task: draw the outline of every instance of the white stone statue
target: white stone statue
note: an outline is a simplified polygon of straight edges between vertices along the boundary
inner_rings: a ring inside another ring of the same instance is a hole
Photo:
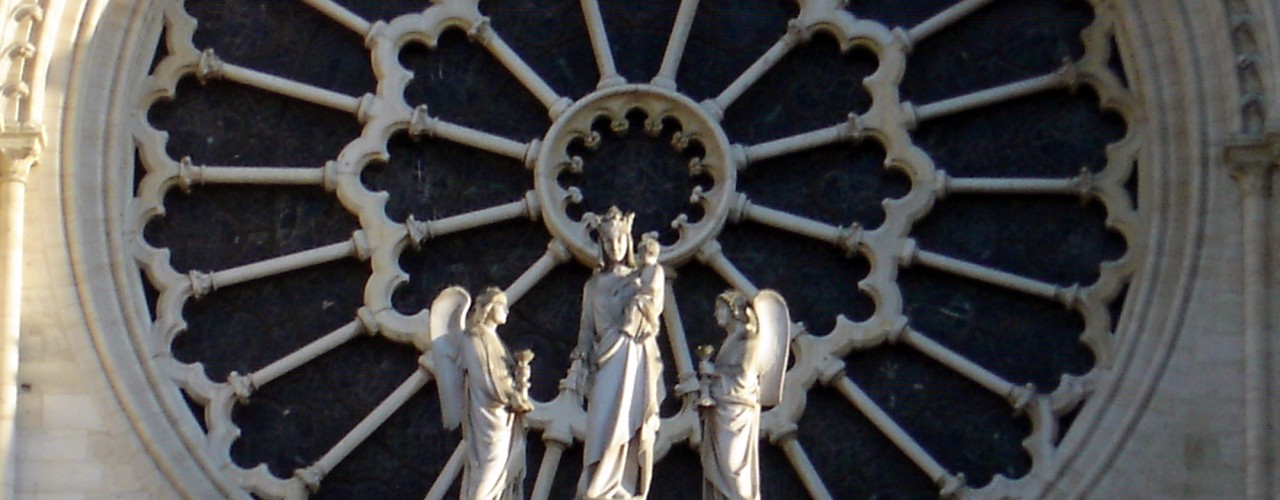
[[[665,396],[661,382],[662,364],[656,338],[659,333],[664,291],[663,272],[657,261],[659,249],[656,240],[647,237],[642,247],[645,265],[637,270],[634,263],[631,227],[634,216],[612,207],[596,224],[600,250],[598,267],[584,287],[579,337],[566,387],[587,397],[587,432],[584,445],[584,467],[578,485],[577,497],[591,499],[629,499],[646,497],[652,476],[653,446],[659,423],[658,407]]]
[[[699,347],[701,377],[704,389],[699,402],[702,407],[703,435],[700,451],[704,474],[703,499],[751,500],[760,498],[759,433],[762,406],[776,406],[780,401],[789,351],[790,321],[786,303],[778,293],[768,290],[760,291],[752,301],[740,291],[732,290],[718,296],[714,310],[717,323],[726,330],[727,335],[713,365],[708,361],[712,352],[709,346]]]
[[[635,297],[628,306],[624,314],[628,321],[627,329],[638,332],[641,338],[653,338],[658,335],[661,325],[661,318],[665,297],[665,273],[658,261],[661,247],[657,239],[656,233],[645,233],[635,251],[640,266],[634,273],[637,289]]]
[[[533,353],[526,351],[517,352],[515,364],[495,329],[506,322],[508,311],[507,296],[499,289],[489,288],[477,297],[475,309],[468,314],[471,303],[470,295],[461,287],[449,287],[433,301],[430,311],[431,350],[445,428],[454,429],[461,423],[466,456],[460,497],[469,500],[506,500],[523,498],[523,482],[525,466],[525,432],[521,415],[533,409],[528,394],[529,363]]]

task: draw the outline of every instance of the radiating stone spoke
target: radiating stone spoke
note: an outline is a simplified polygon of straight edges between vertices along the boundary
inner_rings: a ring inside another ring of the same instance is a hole
[[[300,0],[304,3],[312,7],[333,20],[363,37],[367,37],[371,28],[371,24],[364,19],[331,0]]]
[[[365,19],[339,0],[300,0],[297,9],[318,11],[327,27],[362,36],[375,66],[376,94],[352,95],[295,80],[271,66],[259,71],[220,60],[210,48],[195,61],[189,50],[177,51],[155,67],[153,90],[170,90],[185,77],[228,82],[237,92],[263,92],[349,114],[371,126],[328,165],[195,165],[189,157],[173,163],[163,131],[143,126],[132,132],[146,175],[136,197],[142,215],[164,212],[167,190],[199,185],[320,187],[338,196],[352,213],[372,214],[349,240],[217,271],[176,272],[166,253],[138,237],[138,259],[162,293],[156,327],[181,324],[181,303],[216,290],[353,257],[374,260],[365,300],[355,319],[328,332],[317,331],[289,345],[292,351],[249,373],[231,372],[225,384],[213,381],[195,364],[165,375],[182,387],[213,387],[218,415],[207,420],[218,467],[247,479],[235,480],[247,493],[302,498],[338,466],[366,467],[350,455],[432,379],[428,359],[313,464],[284,479],[274,477],[265,465],[247,470],[225,456],[240,430],[230,411],[266,384],[274,383],[366,333],[421,346],[428,310],[409,318],[390,309],[387,295],[404,275],[395,263],[407,246],[523,218],[558,218],[567,205],[584,202],[579,188],[555,185],[578,132],[594,125],[606,103],[616,131],[635,110],[645,112],[646,131],[658,136],[668,118],[677,122],[676,149],[697,140],[703,148],[689,164],[696,181],[690,198],[710,219],[675,224],[681,239],[668,247],[663,320],[678,377],[676,396],[699,380],[674,285],[678,268],[694,258],[741,292],[754,296],[760,290],[724,252],[719,241],[724,222],[750,222],[834,246],[851,258],[867,258],[878,281],[870,286],[895,287],[895,266],[918,266],[1060,304],[1083,315],[1091,331],[1106,336],[1106,307],[1133,267],[1103,268],[1099,284],[1063,286],[922,249],[908,237],[934,201],[952,194],[998,196],[1075,196],[1112,205],[1124,193],[1104,168],[1097,180],[1087,168],[1071,178],[951,177],[931,164],[927,154],[912,149],[908,132],[929,120],[960,117],[1030,96],[1074,90],[1081,79],[1102,94],[1103,107],[1130,118],[1141,111],[1106,65],[1117,21],[1101,0],[1092,1],[1095,20],[1084,33],[1085,54],[1046,74],[921,104],[900,101],[903,65],[912,48],[975,17],[994,0],[959,0],[916,25],[889,30],[875,21],[854,19],[844,0],[799,0],[799,15],[767,50],[706,101],[694,103],[676,89],[700,1],[680,0],[658,70],[647,85],[626,86],[613,50],[599,0],[579,0],[598,73],[597,91],[577,103],[559,92],[529,63],[545,66],[516,52],[480,13],[480,0],[436,0],[396,20]],[[1027,412],[1035,428],[1023,445],[1031,451],[1032,473],[1006,482],[1040,484],[1041,470],[1055,449],[1057,416],[1084,400],[1106,363],[1079,378],[1064,377],[1064,389],[1040,396],[1032,384],[1017,385],[926,333],[913,329],[898,307],[884,307],[870,320],[857,324],[840,315],[831,340],[796,340],[795,392],[763,421],[771,444],[781,449],[810,496],[825,499],[833,496],[796,435],[816,369],[820,383],[834,389],[936,484],[942,495],[1014,496],[1022,491],[1001,486],[969,492],[963,474],[947,469],[903,428],[914,428],[915,415],[891,416],[844,372],[843,353],[893,343],[908,347]],[[842,51],[855,49],[875,52],[881,68],[864,83],[877,104],[863,116],[851,112],[843,122],[754,144],[729,145],[720,123],[729,109],[800,45],[816,34],[834,36]],[[756,205],[738,191],[739,172],[754,165],[844,143],[858,144],[869,134],[921,188],[887,203],[885,229],[865,232],[856,222],[815,220],[790,210]],[[416,139],[460,145],[485,158],[514,159],[535,173],[535,189],[515,200],[446,217],[388,225],[382,205],[386,196],[365,196],[358,173],[365,158],[385,158],[388,141],[406,131]],[[431,44],[448,29],[462,29],[530,93],[553,120],[547,138],[508,137],[430,116],[425,105],[412,109],[402,105],[412,74],[398,60],[399,41]],[[546,446],[530,497],[536,500],[550,499],[562,459],[586,428],[582,396],[562,387],[559,395],[523,417],[532,435],[540,436]],[[551,240],[546,250],[506,287],[509,303],[516,303],[573,256],[592,267],[592,239],[577,218],[563,228],[548,220]],[[688,399],[678,415],[665,419],[654,450],[659,457],[676,444],[697,442],[697,407]],[[466,460],[466,441],[460,442],[425,496],[442,499],[461,479]],[[169,29],[161,43],[181,49],[193,43],[194,23],[168,14],[153,30]],[[1110,162],[1131,166],[1138,129],[1107,148]],[[541,162],[542,140],[567,140],[547,149],[557,156]],[[166,353],[175,333],[165,333]],[[545,167],[555,175],[537,177]]]
[[[1081,299],[1081,293],[1078,285],[1062,287],[992,268],[916,248],[913,240],[908,240],[908,246],[913,248],[906,251],[900,256],[902,266],[917,264],[937,270],[987,283],[1060,303],[1069,308],[1078,304]]]
[[[758,289],[723,253],[720,244],[714,240],[709,242],[700,249],[695,257],[700,261],[711,268],[724,279],[731,286],[752,297],[758,293]]]
[[[563,388],[555,399],[548,403],[535,403],[534,411],[525,415],[525,422],[542,429],[541,435],[546,447],[530,499],[534,500],[545,500],[549,497],[564,451],[572,445],[575,439],[573,429],[576,425],[580,428],[585,427],[585,414],[580,396],[576,396]]]
[[[442,500],[463,469],[466,451],[466,440],[460,441],[443,468],[425,497],[425,500]]]
[[[369,257],[369,249],[363,231],[356,231],[350,240],[265,260],[212,273],[193,271],[187,273],[191,283],[192,296],[199,298],[214,290],[254,280],[285,273],[303,268],[331,262],[350,257],[356,257],[362,260]]]
[[[539,469],[533,490],[530,497],[531,500],[545,500],[549,498],[552,485],[565,449],[568,446],[560,441],[545,439],[546,447]]]
[[[815,130],[773,140],[763,143],[746,147],[745,155],[739,168],[745,168],[751,164],[844,141],[859,142],[863,137],[863,127],[856,113],[850,113],[846,122]]]
[[[932,480],[941,489],[942,496],[947,497],[956,494],[964,485],[964,475],[951,473],[922,447],[854,382],[844,373],[844,362],[833,358],[821,370],[820,378],[824,384],[834,387],[843,396]]]
[[[843,250],[848,256],[857,252],[862,234],[860,226],[855,223],[845,227],[839,227],[752,203],[745,195],[740,195],[738,203],[735,208],[735,221],[747,220],[802,236],[829,243]]]
[[[903,104],[909,111],[908,123],[904,125],[913,130],[919,123],[954,114],[1004,102],[1045,91],[1074,86],[1078,82],[1074,64],[1068,61],[1060,69],[1048,74],[994,87],[928,104],[913,107],[911,103]]]
[[[1024,411],[1031,402],[1036,393],[1034,386],[1030,384],[1016,385],[1002,378],[952,350],[945,347],[918,331],[908,328],[901,335],[899,341],[913,348],[1010,402],[1017,412]]]
[[[557,239],[553,239],[549,245],[547,251],[535,262],[505,290],[509,304],[514,304],[521,298],[534,286],[546,276],[557,266],[567,261],[571,255],[567,247]]]
[[[674,90],[676,86],[676,77],[693,23],[699,0],[682,0],[674,23],[658,74],[651,81],[652,85]]]
[[[325,184],[325,169],[321,167],[280,167],[258,166],[249,167],[239,166],[222,166],[194,165],[190,157],[184,157],[179,161],[178,182],[183,189],[188,189],[194,185],[218,184],[225,185],[302,185],[321,186]]]
[[[572,104],[571,100],[556,93],[491,27],[487,17],[472,26],[469,36],[484,47],[519,81],[533,94],[535,98],[547,108],[549,115],[553,120]]]
[[[536,159],[541,141],[537,139],[524,143],[479,130],[451,123],[432,116],[428,113],[427,106],[421,105],[412,112],[409,133],[415,137],[437,138],[518,160],[528,168],[532,168]]]
[[[788,426],[771,436],[771,440],[781,448],[796,472],[799,478],[812,498],[822,500],[830,500],[834,498],[831,494],[814,467],[796,436],[797,429],[795,424],[789,424]]]
[[[598,0],[581,0],[581,4],[593,49],[600,77],[598,88],[602,88],[624,83],[624,79],[617,72],[611,48],[599,5]]]
[[[994,0],[962,0],[914,27],[908,31],[909,44],[914,45],[966,17],[975,11],[991,3]]]
[[[1093,192],[1093,175],[1086,169],[1082,169],[1079,176],[1068,178],[1009,178],[1005,177],[985,178],[959,178],[951,177],[940,171],[938,177],[940,195],[955,194],[1033,195],[1075,195],[1087,199]]]
[[[722,119],[725,111],[770,69],[801,42],[803,38],[796,20],[788,24],[788,31],[769,49],[740,75],[723,91],[716,98],[702,102],[708,112],[718,119]]]
[[[349,96],[325,89],[225,62],[218,58],[212,49],[206,49],[202,54],[197,75],[202,82],[213,79],[223,79],[322,106],[349,113],[364,121],[361,115],[362,103],[373,96],[357,97]]]
[[[501,205],[429,221],[417,221],[411,214],[406,222],[412,245],[417,246],[424,242],[434,238],[525,217],[535,221],[538,217],[540,209],[534,192],[530,191],[522,199]]]
[[[682,317],[679,310],[674,284],[674,273],[668,273],[665,285],[664,304],[662,313],[664,325],[666,329],[677,370],[678,378],[678,385],[688,383],[695,380],[697,376],[688,345],[686,333]]]
[[[295,476],[301,479],[312,492],[318,490],[320,481],[385,422],[395,412],[430,381],[430,376],[425,368],[420,367],[334,446],[314,464],[295,472]]]
[[[368,333],[378,330],[372,313],[363,307],[358,314],[358,318],[307,344],[301,348],[270,364],[247,375],[232,372],[228,380],[238,398],[244,400],[259,388],[351,340],[361,333]]]

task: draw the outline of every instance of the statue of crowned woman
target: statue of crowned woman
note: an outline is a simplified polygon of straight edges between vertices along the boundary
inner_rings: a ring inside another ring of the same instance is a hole
[[[637,249],[632,236],[633,215],[612,206],[604,216],[587,218],[597,235],[598,259],[593,273],[584,286],[578,339],[563,389],[586,399],[587,420],[582,471],[575,497],[592,500],[645,499],[652,480],[655,440],[660,423],[659,407],[666,394],[662,381],[663,366],[657,341],[665,299],[665,275],[659,261],[661,246],[652,232],[643,236]],[[432,302],[430,317],[431,354],[446,428],[462,427],[466,453],[461,498],[507,500],[523,498],[525,432],[521,416],[534,408],[528,394],[531,352],[510,353],[496,333],[507,320],[508,302],[503,291],[491,287],[478,296],[473,311],[469,294],[459,287],[448,287]],[[704,471],[703,499],[760,499],[759,436],[761,409],[780,402],[789,348],[791,323],[785,301],[775,292],[766,289],[751,297],[732,289],[715,299],[715,320],[727,335],[713,364],[711,346],[700,347],[700,403],[703,425],[701,459]]]
[[[648,495],[652,474],[654,442],[659,425],[659,406],[666,395],[661,380],[663,367],[657,342],[665,288],[662,268],[657,262],[660,246],[650,234],[641,243],[642,262],[637,266],[631,230],[634,215],[612,206],[602,218],[592,220],[598,239],[599,257],[595,270],[585,285],[578,339],[565,387],[587,398],[587,427],[584,448],[583,471],[578,484],[577,497],[589,499],[623,499],[644,498]]]

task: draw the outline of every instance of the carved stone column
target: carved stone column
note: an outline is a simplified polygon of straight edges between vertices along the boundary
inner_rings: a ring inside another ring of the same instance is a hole
[[[17,393],[18,349],[21,309],[24,227],[24,210],[26,181],[32,167],[36,161],[43,142],[41,133],[35,130],[0,133],[0,229],[0,489],[0,496],[10,497],[13,493],[15,477],[14,472],[13,442]]]
[[[1248,499],[1269,498],[1272,461],[1269,445],[1271,432],[1269,416],[1270,394],[1269,344],[1267,318],[1267,307],[1269,298],[1267,213],[1270,202],[1271,178],[1280,162],[1280,132],[1265,135],[1237,139],[1225,149],[1226,161],[1242,193],[1243,269],[1243,309],[1245,360],[1245,403],[1246,489]]]

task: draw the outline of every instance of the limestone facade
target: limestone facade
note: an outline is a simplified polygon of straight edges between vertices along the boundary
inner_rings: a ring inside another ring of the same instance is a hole
[[[1116,36],[1132,88],[1141,102],[1148,146],[1139,160],[1139,206],[1145,253],[1129,289],[1117,335],[1117,356],[1040,478],[1034,493],[1053,498],[1280,498],[1280,408],[1275,397],[1280,384],[1280,302],[1276,282],[1280,256],[1280,208],[1270,187],[1280,164],[1280,4],[1269,0],[1104,0],[1119,21]],[[201,453],[190,437],[194,422],[178,420],[164,410],[163,398],[129,339],[136,330],[139,289],[124,276],[121,222],[130,207],[119,191],[127,174],[107,167],[133,164],[127,148],[131,95],[155,48],[141,41],[154,40],[157,11],[149,0],[4,0],[0,2],[0,79],[0,162],[1,261],[5,262],[0,307],[0,454],[6,461],[1,496],[24,498],[212,498],[240,493]]]

